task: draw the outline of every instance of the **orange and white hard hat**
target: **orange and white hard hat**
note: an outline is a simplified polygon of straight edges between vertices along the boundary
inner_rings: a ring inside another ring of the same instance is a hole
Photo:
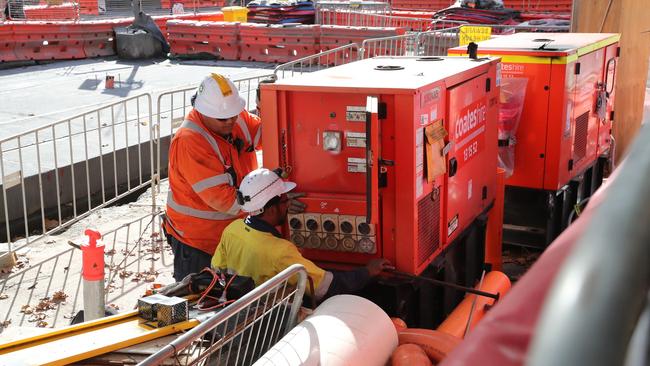
[[[213,73],[204,79],[196,91],[196,99],[194,103],[194,108],[201,114],[211,118],[224,119],[230,118],[238,115],[245,109],[246,101],[239,95],[239,91],[232,81],[222,75]]]

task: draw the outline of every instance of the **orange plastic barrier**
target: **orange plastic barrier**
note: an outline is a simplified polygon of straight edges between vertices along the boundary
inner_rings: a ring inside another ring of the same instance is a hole
[[[70,59],[81,59],[86,57],[83,48],[83,40],[81,27],[77,26],[74,22],[28,22],[14,23],[14,39],[15,43],[14,52],[19,60],[47,60]]]
[[[51,20],[55,19],[62,20],[73,20],[78,19],[77,6],[73,3],[64,3],[57,5],[49,5],[45,4],[41,5],[25,5],[23,9],[26,20]]]
[[[465,298],[444,321],[438,328],[439,331],[446,333],[459,338],[464,338],[468,322],[470,322],[470,312],[471,314],[471,322],[469,328],[470,330],[476,326],[489,309],[495,303],[494,299],[478,295],[468,294]],[[511,286],[510,280],[503,272],[493,271],[485,275],[482,285],[478,288],[479,290],[503,296],[508,292]]]
[[[320,25],[294,25],[290,26],[282,25],[269,25],[246,23],[242,23],[239,28],[240,36],[240,60],[282,63],[288,62],[303,57],[312,55],[318,52]]]
[[[83,30],[83,47],[86,58],[110,56],[115,54],[114,29],[116,27],[123,27],[130,24],[132,20],[118,19],[119,20],[107,21],[95,21],[79,23]]]
[[[360,45],[365,39],[388,37],[400,35],[404,34],[407,31],[403,28],[398,28],[390,27],[386,28],[378,27],[354,27],[331,25],[322,25],[321,30],[319,48],[320,51],[325,51],[353,43],[357,43]],[[354,53],[350,58],[356,58],[358,54]]]
[[[497,184],[494,205],[488,216],[488,219],[486,235],[485,258],[485,263],[491,264],[493,270],[498,271],[502,271],[502,252],[503,230],[504,199],[505,181],[505,170],[501,168],[497,168]]]
[[[173,15],[153,16],[152,18],[157,25],[160,29],[164,36],[167,37],[168,32],[167,27],[167,22],[171,20],[184,20],[207,21],[223,21],[224,19],[223,12],[217,12],[203,13],[193,14],[193,13]]]
[[[79,12],[80,14],[89,15],[99,15],[99,11],[98,2],[97,0],[79,0]]]
[[[399,27],[411,31],[424,31],[428,29],[430,25],[433,12],[401,11],[393,11],[390,15],[376,14],[369,13],[365,14],[353,15],[348,12],[328,9],[322,9],[320,12],[323,22],[329,25],[350,26],[377,27]]]
[[[14,51],[15,44],[14,39],[13,26],[8,23],[0,23],[0,63],[5,62],[17,61],[18,59]]]
[[[171,48],[171,53],[176,56],[188,55],[209,54],[221,59],[232,60],[237,60],[239,57],[239,50],[238,37],[240,24],[229,22],[208,22],[179,20],[167,21],[168,38]]]

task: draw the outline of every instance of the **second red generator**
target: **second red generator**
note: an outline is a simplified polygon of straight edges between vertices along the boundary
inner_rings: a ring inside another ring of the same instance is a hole
[[[574,205],[590,196],[602,181],[603,171],[613,154],[614,148],[611,137],[615,83],[619,51],[619,34],[581,33],[517,33],[512,35],[498,37],[478,43],[478,56],[497,56],[502,58],[501,74],[503,79],[500,130],[500,158],[508,164],[509,159],[511,176],[506,179],[505,239],[510,242],[546,246],[567,226]],[[506,131],[514,126],[509,120],[517,106],[510,102],[512,95],[521,95],[523,104],[516,130]],[[466,56],[467,47],[457,47],[449,51],[450,55]],[[544,217],[535,217],[534,211],[543,212]]]

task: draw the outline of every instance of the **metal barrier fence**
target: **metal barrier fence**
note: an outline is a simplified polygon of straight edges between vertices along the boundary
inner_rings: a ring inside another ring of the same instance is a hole
[[[359,59],[371,58],[377,56],[399,56],[416,55],[416,47],[415,49],[417,34],[414,33],[397,36],[368,39],[363,41],[361,47],[359,54]]]
[[[419,33],[418,34],[415,41],[418,56],[446,56],[448,49],[459,46],[460,36],[460,27],[458,27],[445,29]]]
[[[318,24],[330,24],[328,23],[322,23],[321,15],[325,15],[327,13],[331,13],[335,11],[354,13],[362,12],[363,13],[386,14],[391,10],[390,1],[323,1],[315,0],[316,22]]]
[[[173,129],[178,127],[191,108],[190,98],[193,94],[195,86],[159,94],[155,122],[153,116],[151,94],[145,94],[125,99],[67,119],[0,140],[0,242],[7,242],[7,251],[12,252],[65,228],[94,212],[115,202],[147,186],[155,186],[165,174],[168,148]],[[256,90],[261,80],[274,78],[272,73],[233,80],[250,110],[255,107]]]
[[[321,52],[317,54],[305,57],[283,64],[277,66],[274,70],[274,78],[277,79],[296,76],[330,67],[344,64],[358,60],[359,50],[359,44],[354,43]]]
[[[448,49],[459,45],[460,27],[427,32],[413,33],[399,36],[371,39],[363,41],[359,54],[359,59],[375,57],[376,56],[446,56]]]
[[[0,242],[6,241],[10,253],[78,221],[96,210],[111,204],[150,184],[154,165],[154,146],[148,142],[152,139],[152,102],[149,93],[122,100],[64,120],[0,140],[0,177],[1,181],[0,232]],[[11,223],[20,223],[17,227]]]
[[[390,12],[384,13],[377,13],[357,11],[331,10],[329,9],[319,9],[319,18],[320,24],[327,25],[341,25],[367,27],[400,27],[415,32],[426,31],[431,26],[431,19],[404,17],[390,15]]]
[[[305,268],[301,265],[296,264],[291,266],[188,332],[173,341],[139,364],[139,366],[170,365],[250,365],[261,356],[296,324],[298,313],[306,287],[307,275]],[[297,276],[296,287],[290,285]]]
[[[300,75],[334,66],[345,64],[356,60],[378,56],[399,56],[404,55],[427,56],[446,56],[448,49],[459,45],[460,27],[446,29],[427,32],[414,33],[398,36],[370,39],[363,41],[361,47],[355,43],[350,44],[296,60],[275,67],[274,74],[276,79]]]
[[[81,251],[71,247],[64,243],[51,243],[56,248],[62,248],[59,252],[9,276],[0,283],[0,293],[8,297],[0,303],[0,324],[16,326],[34,325],[43,327],[68,325],[75,312],[83,308],[82,300]],[[143,292],[145,285],[150,285],[150,276],[155,275],[161,268],[172,266],[165,259],[165,250],[158,230],[159,220],[158,214],[148,214],[103,234],[103,239],[106,249],[107,280],[105,284],[105,296],[106,304],[120,304],[125,309],[129,309],[133,304],[132,300],[123,299],[128,294],[137,290]]]

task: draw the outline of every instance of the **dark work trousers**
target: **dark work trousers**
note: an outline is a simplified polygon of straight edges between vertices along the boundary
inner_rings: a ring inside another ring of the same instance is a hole
[[[173,277],[178,282],[185,278],[188,274],[200,272],[204,267],[210,267],[212,256],[198,249],[192,247],[178,240],[170,234],[167,237],[169,243],[172,248],[174,256],[174,272]]]

